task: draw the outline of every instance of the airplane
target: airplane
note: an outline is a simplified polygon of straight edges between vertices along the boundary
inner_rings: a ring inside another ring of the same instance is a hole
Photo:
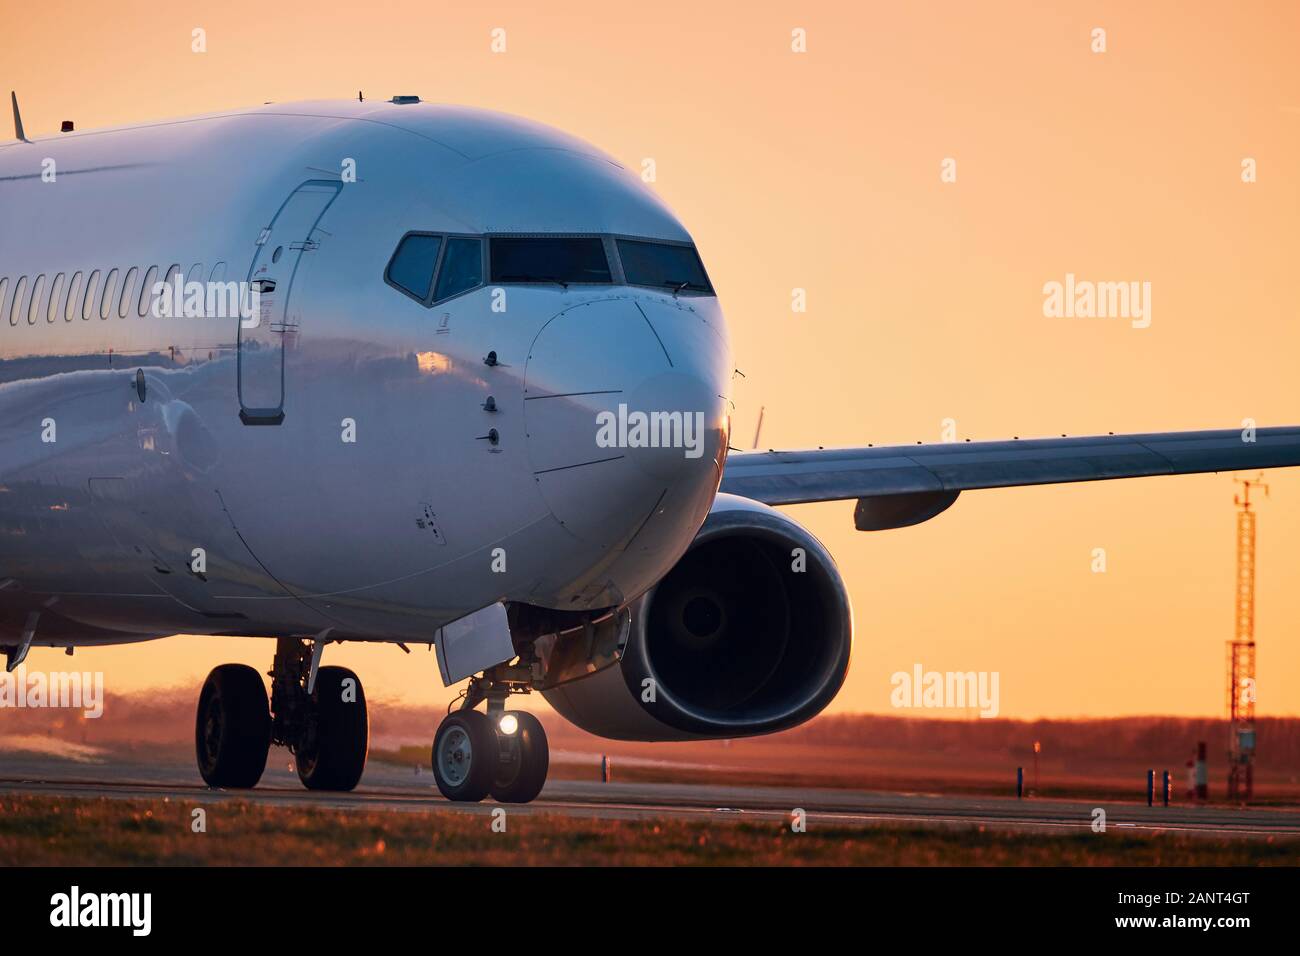
[[[468,684],[434,736],[430,761],[439,791],[452,801],[529,802],[543,789],[549,762],[546,734],[533,714],[508,708],[509,697],[538,693],[565,719],[604,738],[655,741],[742,737],[784,730],[816,716],[837,694],[849,665],[854,626],[848,592],[831,553],[779,505],[852,500],[859,531],[902,528],[933,519],[974,489],[1300,465],[1300,427],[763,452],[730,449],[732,353],[719,298],[689,232],[638,176],[583,140],[515,116],[397,96],[389,100],[292,103],[27,139],[14,97],[15,141],[0,145],[0,640],[11,672],[34,646],[72,649],[189,634],[274,638],[269,689],[257,669],[226,663],[206,677],[196,711],[197,769],[210,787],[254,788],[274,745],[289,747],[306,788],[352,790],[366,767],[369,723],[363,687],[355,672],[321,663],[330,644],[362,640],[433,649],[445,685]]]

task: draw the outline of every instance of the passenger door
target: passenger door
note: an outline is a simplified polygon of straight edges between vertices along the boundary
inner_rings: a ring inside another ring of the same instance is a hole
[[[285,399],[284,360],[285,338],[299,330],[289,310],[294,283],[304,257],[318,249],[317,224],[343,186],[337,181],[310,180],[298,187],[281,206],[259,237],[248,275],[248,284],[260,297],[258,314],[248,320],[240,319],[238,334],[238,393],[241,421],[247,425],[278,425],[283,421]]]

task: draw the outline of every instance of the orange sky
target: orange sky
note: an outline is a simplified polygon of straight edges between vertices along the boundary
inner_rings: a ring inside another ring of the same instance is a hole
[[[427,2],[278,5],[242,3],[44,3],[6,11],[0,31],[0,85],[18,90],[29,135],[52,132],[65,117],[85,128],[294,99],[409,94],[528,115],[589,139],[634,168],[653,157],[659,191],[693,232],[729,316],[739,368],[735,438],[746,445],[765,405],[764,447],[938,441],[943,418],[956,419],[959,438],[1039,435],[1298,423],[1297,221],[1300,199],[1300,5],[1293,3],[745,3],[485,3],[452,10]],[[790,509],[836,552],[856,603],[857,639],[849,681],[832,709],[889,712],[890,674],[913,668],[999,671],[1003,717],[1223,713],[1225,642],[1232,630],[1234,519],[1229,475],[968,493],[942,517],[917,528],[867,535],[852,530],[852,502]],[[1259,714],[1300,715],[1300,546],[1300,470],[1272,473],[1273,497],[1259,509]],[[199,681],[210,666],[232,659],[269,667],[269,641],[178,639],[76,655],[79,666],[104,670],[113,691]],[[1120,320],[1044,318],[1042,285],[1070,272],[1087,279],[1150,281],[1154,321],[1144,330]],[[373,699],[448,700],[429,653],[342,646],[325,657],[358,669]],[[34,650],[28,666],[62,668],[67,658]],[[1092,27],[1107,29],[1107,53],[1090,52]],[[808,313],[791,313],[792,288],[807,289]],[[1257,160],[1258,183],[1240,182],[1242,158]],[[491,28],[506,29],[507,52],[490,53]],[[807,54],[790,52],[793,28],[807,29]],[[1107,549],[1108,572],[1091,573],[1092,549]],[[957,159],[957,183],[939,182],[944,158]],[[208,53],[190,52],[193,28],[206,30]]]

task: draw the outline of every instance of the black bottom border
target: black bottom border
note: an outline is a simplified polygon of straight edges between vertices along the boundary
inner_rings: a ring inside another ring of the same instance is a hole
[[[1217,939],[1261,929],[1277,932],[1295,924],[1296,868],[899,868],[823,869],[801,868],[447,868],[211,868],[10,868],[0,872],[0,897],[5,900],[7,940],[35,935],[115,938],[127,943],[160,940],[192,943],[207,936],[295,942],[427,938],[446,918],[449,935],[492,929],[510,939],[563,945],[601,930],[658,936],[670,946],[676,933],[724,934],[730,951],[753,936],[755,946],[772,943],[764,935],[782,923],[792,929],[811,921],[826,928],[920,935],[927,942],[944,938],[995,941],[994,931],[1027,941],[1029,933],[1151,936],[1197,934]],[[99,894],[149,894],[149,934],[141,937],[130,927],[53,926],[71,921],[73,886],[83,913],[99,905]]]

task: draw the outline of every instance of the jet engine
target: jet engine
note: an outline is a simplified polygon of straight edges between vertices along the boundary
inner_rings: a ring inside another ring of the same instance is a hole
[[[770,733],[798,725],[820,712],[836,695],[848,670],[852,637],[852,614],[848,595],[831,555],[811,533],[781,512],[748,499],[720,493],[691,547],[662,580],[629,606],[622,647],[615,662],[591,674],[542,690],[546,699],[559,713],[583,729],[606,738],[651,741],[726,738]]]

